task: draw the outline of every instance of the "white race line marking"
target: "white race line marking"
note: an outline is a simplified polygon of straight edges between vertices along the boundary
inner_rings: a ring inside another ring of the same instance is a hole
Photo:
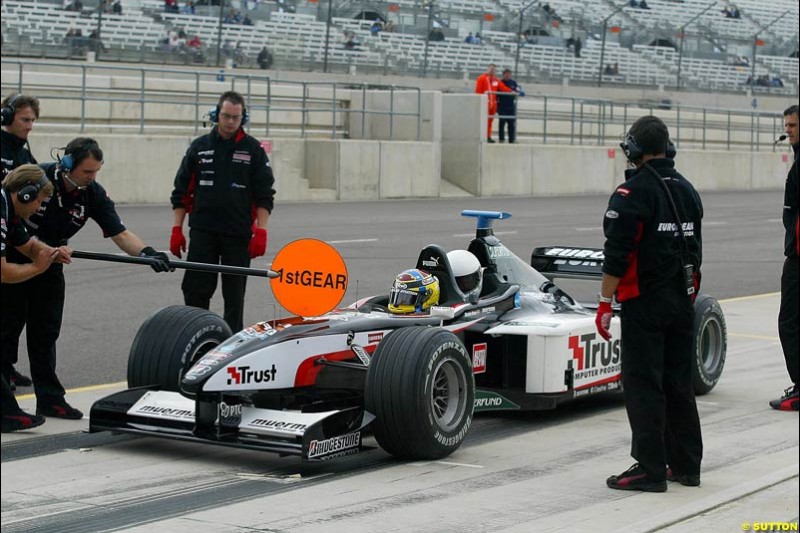
[[[707,222],[703,222],[703,225],[708,226],[718,226],[727,225],[727,221],[709,221]]]
[[[359,239],[341,240],[337,240],[327,241],[328,244],[341,244],[356,243],[375,242],[380,239],[374,238],[368,238],[366,239]]]
[[[458,466],[474,468],[484,468],[484,466],[480,465],[467,464],[443,461],[438,461],[435,463],[439,464],[451,466]]]
[[[433,464],[439,464],[449,466],[457,466],[473,468],[485,468],[484,466],[480,465],[467,464],[461,463],[442,461],[435,461],[433,462],[420,462],[408,463],[410,466],[421,467],[427,466]]]
[[[581,227],[573,228],[577,231],[597,231],[602,230],[602,227],[598,226],[594,226],[596,227]]]
[[[771,223],[778,223],[782,222],[782,219],[778,218],[775,218],[771,219],[767,219],[766,222]]]
[[[720,404],[717,402],[713,402],[696,400],[696,403],[699,405],[703,405],[716,406]]]
[[[507,235],[516,234],[519,232],[515,230],[511,230],[509,231],[498,231],[494,232],[494,235]],[[472,232],[474,233],[469,233],[453,234],[453,237],[474,237],[476,233]]]

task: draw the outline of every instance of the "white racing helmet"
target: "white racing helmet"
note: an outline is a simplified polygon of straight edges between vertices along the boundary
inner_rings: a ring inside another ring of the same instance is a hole
[[[468,300],[479,297],[482,287],[482,270],[480,262],[475,255],[468,251],[464,250],[454,250],[447,253],[448,260],[451,266],[459,289],[466,295]]]

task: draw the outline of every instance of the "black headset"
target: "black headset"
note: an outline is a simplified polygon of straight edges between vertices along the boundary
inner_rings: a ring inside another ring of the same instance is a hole
[[[215,123],[219,122],[220,109],[220,105],[218,105],[207,113],[210,121],[210,122]],[[242,126],[246,125],[249,119],[249,114],[247,109],[245,105],[243,105],[243,112],[242,116],[241,125]]]
[[[17,196],[19,201],[24,204],[30,203],[36,199],[43,188],[50,182],[48,176],[44,175],[35,183],[29,183],[25,185],[17,191]]]
[[[77,160],[81,159],[81,156],[88,152],[92,149],[95,148],[99,149],[97,142],[93,140],[89,140],[75,149],[73,153],[67,153],[62,157],[58,159],[61,170],[69,172],[75,168]]]
[[[9,98],[5,106],[0,109],[0,113],[1,123],[0,125],[5,126],[9,125],[13,122],[15,113],[15,101],[20,97],[19,93]]]
[[[632,162],[640,160],[645,154],[642,148],[638,144],[632,135],[628,132],[623,140],[619,145],[628,160]],[[666,158],[674,159],[677,153],[676,147],[672,141],[668,139],[665,151]]]

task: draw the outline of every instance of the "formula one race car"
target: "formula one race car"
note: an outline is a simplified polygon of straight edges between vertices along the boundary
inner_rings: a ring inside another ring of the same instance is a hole
[[[127,389],[97,401],[91,409],[90,431],[115,431],[270,451],[316,462],[359,452],[365,431],[372,431],[379,445],[399,459],[429,459],[445,457],[461,446],[476,411],[552,409],[564,401],[620,390],[621,348],[619,318],[612,319],[612,341],[605,341],[596,334],[592,306],[578,303],[551,281],[555,277],[599,278],[603,250],[564,248],[536,248],[531,261],[539,271],[506,248],[493,234],[491,221],[510,217],[508,213],[464,211],[464,215],[478,217],[477,233],[467,249],[480,260],[484,275],[480,294],[466,294],[460,289],[445,251],[438,245],[427,245],[418,256],[417,267],[439,278],[439,304],[421,313],[390,314],[388,296],[374,296],[317,317],[294,317],[255,324],[233,335],[219,315],[196,308],[173,306],[158,311],[141,326],[130,351]],[[703,395],[714,387],[722,372],[726,350],[725,320],[717,301],[705,294],[696,298],[696,392]]]

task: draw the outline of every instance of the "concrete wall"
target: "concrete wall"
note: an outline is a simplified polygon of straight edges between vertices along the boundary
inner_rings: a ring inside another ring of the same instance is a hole
[[[442,131],[441,152],[442,166],[441,177],[474,195],[481,195],[482,146],[485,142],[485,134],[488,117],[488,105],[485,96],[470,95],[447,95],[442,102]]]
[[[417,141],[418,123],[416,116],[395,115],[391,120],[389,115],[374,113],[365,113],[362,121],[362,114],[358,111],[363,109],[374,112],[388,112],[392,110],[397,113],[420,113],[421,117],[419,124],[419,140],[437,142],[441,140],[442,92],[424,91],[419,93],[415,91],[368,91],[364,92],[353,90],[350,97],[349,130],[351,139],[359,139]],[[363,102],[366,96],[366,106]]]

